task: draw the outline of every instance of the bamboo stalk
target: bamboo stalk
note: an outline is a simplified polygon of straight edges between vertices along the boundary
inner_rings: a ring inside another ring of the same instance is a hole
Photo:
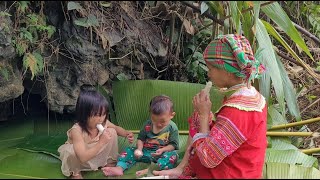
[[[306,137],[310,136],[315,137],[319,137],[320,134],[317,132],[267,132],[266,135],[269,136],[306,136]]]
[[[318,132],[269,132],[269,131],[265,134],[268,136],[304,136],[309,137],[307,136],[319,137],[320,135]],[[179,134],[184,135],[188,135],[189,133],[189,131],[179,131]],[[138,134],[139,132],[139,130],[129,130],[135,134]]]
[[[188,135],[189,133],[189,131],[185,131],[181,130],[180,129],[179,134],[184,135]],[[135,134],[137,134],[141,131],[139,130],[128,130],[131,132]]]
[[[268,130],[283,129],[291,127],[303,125],[311,123],[320,121],[320,117],[316,117],[318,118],[314,118],[310,119],[297,122],[285,124],[277,125],[273,126]]]
[[[320,152],[320,148],[312,148],[310,149],[305,149],[300,151],[304,153],[306,154],[310,154]]]

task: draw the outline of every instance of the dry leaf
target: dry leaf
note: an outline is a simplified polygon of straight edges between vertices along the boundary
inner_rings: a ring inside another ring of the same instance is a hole
[[[185,19],[184,18],[183,24],[187,32],[188,33],[192,35],[194,35],[195,31],[195,30],[191,23],[189,22],[191,21],[189,21]]]

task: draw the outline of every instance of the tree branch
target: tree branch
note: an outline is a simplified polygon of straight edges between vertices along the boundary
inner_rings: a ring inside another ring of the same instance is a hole
[[[306,36],[310,38],[316,43],[318,44],[316,45],[320,45],[320,40],[314,35],[309,32],[308,31],[297,24],[293,22],[292,22],[297,29],[298,30],[302,33],[306,35]]]
[[[298,65],[299,65],[305,69],[305,67],[300,63],[294,59],[290,57],[283,54],[282,52],[275,50],[276,53],[281,57],[294,63]],[[319,71],[313,68],[312,68],[314,72],[320,73]]]

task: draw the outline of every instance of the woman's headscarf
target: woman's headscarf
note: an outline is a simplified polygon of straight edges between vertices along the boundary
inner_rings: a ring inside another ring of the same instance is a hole
[[[249,83],[256,78],[260,78],[262,73],[265,71],[265,67],[257,60],[256,60],[254,56],[249,42],[244,36],[233,34],[226,35],[220,35],[212,41],[209,44],[206,48],[203,55],[206,63],[214,66],[221,69],[225,69],[227,72],[234,73],[236,76],[244,78],[246,83],[250,84]]]

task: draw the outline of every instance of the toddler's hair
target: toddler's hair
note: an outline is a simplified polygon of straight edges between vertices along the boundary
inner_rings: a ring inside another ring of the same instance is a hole
[[[173,103],[170,97],[165,95],[161,95],[153,97],[151,101],[150,100],[150,105],[149,110],[152,114],[159,115],[166,112],[172,112],[174,111],[173,107]]]
[[[76,109],[76,116],[78,123],[81,127],[84,130],[89,133],[88,129],[87,128],[87,122],[90,117],[95,116],[100,116],[107,115],[106,118],[108,117],[108,109],[109,105],[105,97],[95,90],[91,89],[87,90],[81,90],[80,94],[77,100]]]

